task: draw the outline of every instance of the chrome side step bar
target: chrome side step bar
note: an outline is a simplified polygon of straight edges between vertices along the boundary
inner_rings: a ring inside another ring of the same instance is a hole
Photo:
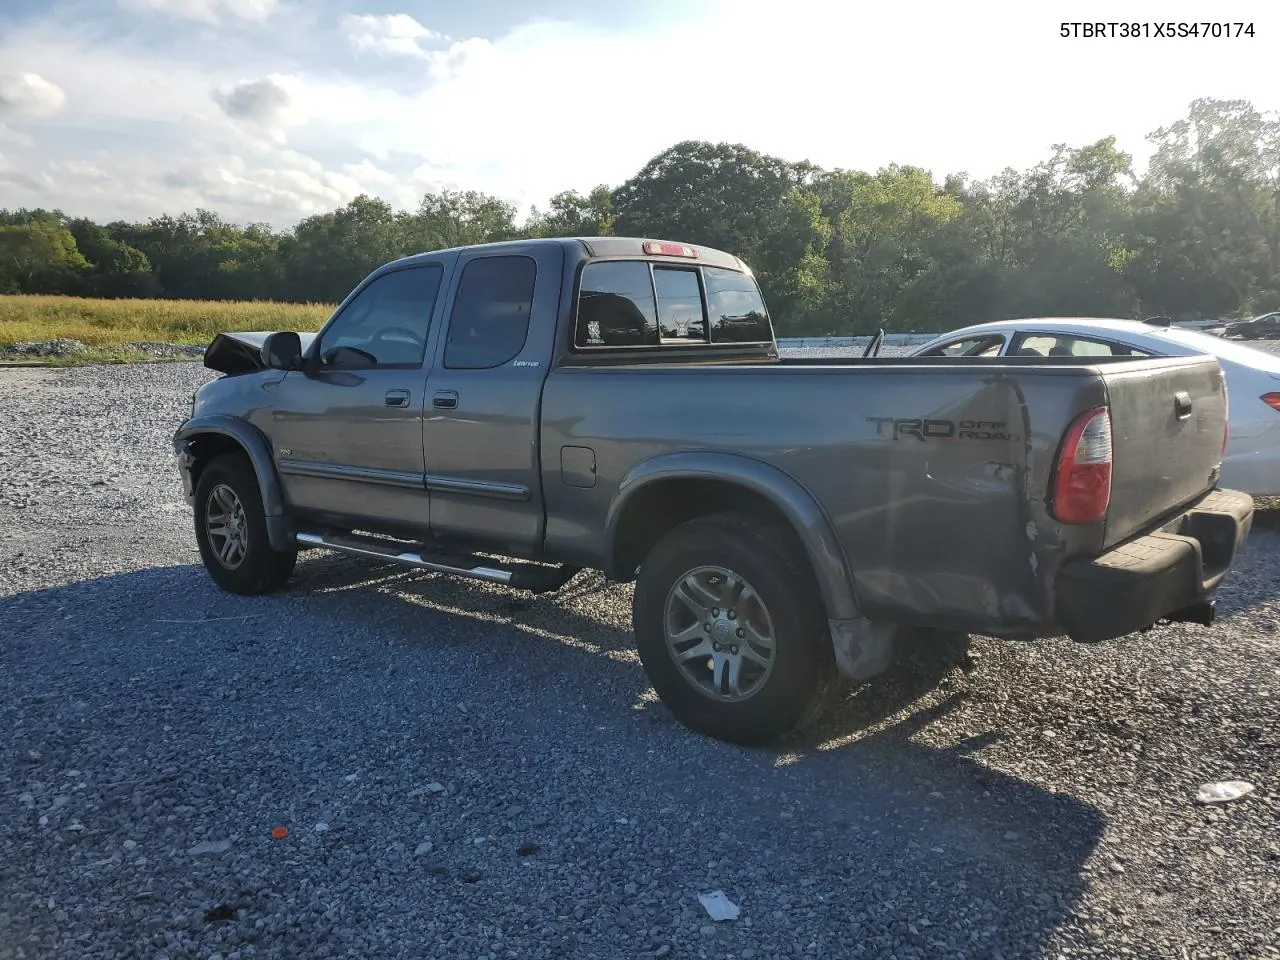
[[[536,593],[551,592],[567,584],[582,568],[563,565],[555,566],[532,563],[515,563],[500,567],[476,557],[463,555],[453,556],[423,552],[418,544],[408,544],[377,537],[354,534],[324,534],[298,531],[295,538],[300,547],[328,549],[350,555],[394,563],[418,569],[499,584]]]

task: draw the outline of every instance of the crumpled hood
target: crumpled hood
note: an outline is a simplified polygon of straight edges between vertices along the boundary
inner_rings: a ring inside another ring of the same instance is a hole
[[[204,353],[203,364],[206,368],[229,375],[243,374],[266,368],[261,359],[261,347],[272,331],[250,331],[246,332],[231,332],[218,334],[210,343]],[[299,333],[302,349],[306,351],[315,337],[315,333]]]

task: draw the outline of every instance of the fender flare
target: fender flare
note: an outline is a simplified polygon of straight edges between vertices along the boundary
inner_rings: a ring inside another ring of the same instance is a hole
[[[732,484],[764,497],[782,512],[800,539],[814,572],[829,620],[860,619],[862,615],[854,593],[852,576],[843,550],[827,516],[810,492],[786,472],[766,462],[745,455],[713,451],[682,451],[659,455],[635,465],[623,478],[606,517],[604,545],[609,564],[613,567],[618,529],[632,498],[652,484],[674,479],[698,479]]]
[[[241,447],[249,459],[258,482],[270,541],[273,548],[282,551],[296,549],[293,526],[288,514],[282,486],[273,461],[270,444],[264,434],[248,421],[229,415],[208,415],[190,419],[183,423],[174,434],[173,443],[176,454],[190,456],[189,443],[201,436],[216,435],[229,438]]]

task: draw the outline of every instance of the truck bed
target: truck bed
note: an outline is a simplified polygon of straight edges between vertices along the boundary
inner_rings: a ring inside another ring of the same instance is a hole
[[[844,550],[860,606],[870,618],[970,625],[974,631],[1018,635],[1043,633],[1053,618],[1052,574],[1071,557],[1098,554],[1214,488],[1222,445],[1225,402],[1220,368],[1212,358],[851,358],[698,365],[647,363],[560,368],[550,373],[543,392],[541,449],[548,553],[585,558],[605,549],[598,538],[615,492],[638,463],[670,450],[720,452],[758,459],[794,478],[826,509]],[[1112,412],[1115,453],[1112,503],[1104,523],[1082,529],[1055,522],[1046,502],[1058,447],[1069,423],[1080,411],[1107,406]],[[563,483],[562,449],[591,449],[599,482],[590,490]],[[1177,420],[1172,399],[1181,392],[1190,397],[1192,415]]]

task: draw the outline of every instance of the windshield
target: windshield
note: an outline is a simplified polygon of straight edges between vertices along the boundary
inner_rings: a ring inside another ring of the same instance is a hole
[[[1192,330],[1169,328],[1151,334],[1162,339],[1166,339],[1235,363],[1265,370],[1270,373],[1280,374],[1280,356],[1236,341],[1227,340],[1220,337]]]

